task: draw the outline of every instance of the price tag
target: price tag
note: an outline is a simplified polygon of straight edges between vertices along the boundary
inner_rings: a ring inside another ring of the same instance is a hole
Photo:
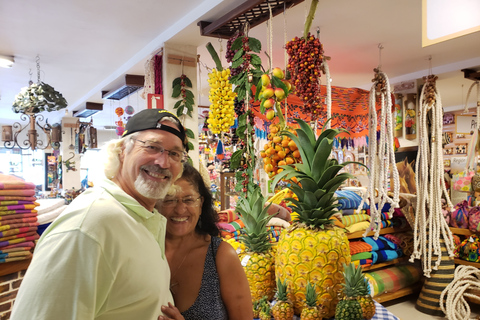
[[[250,255],[245,255],[241,262],[241,265],[245,267],[246,266],[248,262],[251,257]]]

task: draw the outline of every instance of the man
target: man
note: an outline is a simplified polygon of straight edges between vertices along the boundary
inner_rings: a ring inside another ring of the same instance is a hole
[[[15,301],[11,319],[15,320],[94,319],[98,320],[155,319],[162,315],[161,306],[174,302],[169,290],[170,270],[164,253],[166,220],[154,207],[157,200],[164,197],[170,186],[181,175],[186,146],[185,130],[176,116],[166,110],[146,109],[136,114],[128,121],[122,139],[110,142],[106,147],[107,159],[105,166],[106,179],[98,186],[88,189],[74,200],[43,234],[39,241]]]

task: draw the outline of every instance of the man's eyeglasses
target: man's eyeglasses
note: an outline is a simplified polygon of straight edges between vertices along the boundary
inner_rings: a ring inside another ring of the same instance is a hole
[[[174,151],[165,149],[164,147],[157,143],[149,140],[145,141],[140,140],[136,139],[131,139],[133,140],[141,143],[144,145],[142,146],[146,151],[147,153],[152,154],[162,154],[165,152],[167,152],[170,159],[176,162],[184,162],[186,158],[186,152],[182,151]]]
[[[197,207],[199,204],[199,200],[203,197],[199,196],[198,198],[189,197],[181,198],[183,199],[171,198],[165,198],[162,202],[162,206],[167,207],[176,207],[179,202],[180,202],[184,204],[188,207]]]

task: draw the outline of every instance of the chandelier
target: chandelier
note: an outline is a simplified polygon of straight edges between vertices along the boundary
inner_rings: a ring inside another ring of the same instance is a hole
[[[47,112],[60,110],[67,107],[67,102],[61,93],[55,91],[53,87],[45,83],[40,81],[40,59],[38,54],[36,58],[37,74],[37,83],[29,82],[29,86],[21,89],[20,93],[16,95],[12,108],[15,113],[21,113],[20,119],[27,122],[23,125],[17,121],[11,126],[2,126],[2,138],[5,147],[11,149],[16,146],[22,149],[45,149],[51,146],[55,149],[57,149],[61,140],[61,130],[59,126],[51,126],[46,119],[44,124],[40,123],[46,118],[40,112],[47,111]],[[39,139],[40,135],[37,131],[37,127],[43,134],[42,139]]]

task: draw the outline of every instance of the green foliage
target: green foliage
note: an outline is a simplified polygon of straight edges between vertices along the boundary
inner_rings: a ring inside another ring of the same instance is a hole
[[[57,111],[66,108],[68,104],[66,100],[61,93],[57,91],[51,86],[41,81],[39,84],[33,83],[28,87],[22,88],[21,92],[16,95],[12,108],[15,113],[39,113],[45,111]]]
[[[340,173],[338,172],[346,166],[354,163],[364,165],[357,162],[346,162],[339,164],[336,159],[329,158],[332,151],[334,138],[339,134],[347,131],[343,129],[325,129],[325,125],[320,135],[316,140],[314,130],[304,121],[300,119],[295,119],[301,128],[296,129],[297,136],[289,131],[282,131],[281,134],[285,134],[295,142],[301,155],[302,163],[282,166],[283,171],[275,176],[273,183],[275,185],[282,179],[289,180],[291,184],[289,188],[296,194],[298,200],[290,198],[288,200],[292,202],[292,207],[294,211],[298,213],[298,220],[301,222],[313,227],[323,229],[328,225],[332,223],[330,219],[337,211],[338,204],[334,204],[336,200],[335,195],[335,191],[349,178],[355,178],[349,173]],[[295,177],[299,184],[290,179]]]

